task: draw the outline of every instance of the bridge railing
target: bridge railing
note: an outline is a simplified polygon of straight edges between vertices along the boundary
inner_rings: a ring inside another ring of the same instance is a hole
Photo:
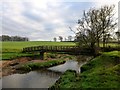
[[[29,47],[23,48],[23,52],[28,52],[41,51],[73,51],[78,50],[79,47],[75,46],[36,46],[32,47]]]

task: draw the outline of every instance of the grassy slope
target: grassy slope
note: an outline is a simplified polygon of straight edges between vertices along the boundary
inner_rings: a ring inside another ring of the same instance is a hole
[[[75,43],[71,42],[56,42],[42,41],[31,41],[27,42],[2,42],[2,59],[4,60],[11,59],[22,56],[31,56],[34,54],[27,54],[21,53],[22,48],[26,47],[35,46],[50,45],[54,46],[52,45],[58,45],[56,46],[61,45],[75,45]]]
[[[59,88],[57,87],[62,88],[120,88],[120,52],[116,51],[112,52],[110,52],[102,54],[101,56],[97,57],[91,61],[89,61],[86,65],[82,66],[82,73],[80,75],[76,75],[75,72],[67,71],[52,88]]]

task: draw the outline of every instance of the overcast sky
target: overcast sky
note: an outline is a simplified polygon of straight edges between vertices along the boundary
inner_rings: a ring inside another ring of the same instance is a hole
[[[2,22],[0,24],[2,32],[1,31],[0,35],[4,34],[6,35],[15,36],[15,35],[28,37],[31,41],[46,40],[53,41],[53,38],[56,37],[58,38],[58,36],[68,37],[69,35],[74,36],[74,33],[70,31],[69,26],[72,27],[73,30],[76,30],[77,24],[77,20],[82,17],[83,11],[83,10],[87,10],[86,11],[93,7],[99,8],[101,5],[108,5],[115,4],[116,6],[116,17],[119,17],[117,16],[118,10],[117,12],[118,6],[117,8],[118,0],[115,1],[111,0],[99,0],[99,2],[96,0],[71,0],[73,1],[67,0],[26,0],[2,0],[4,1],[0,1],[0,19]]]

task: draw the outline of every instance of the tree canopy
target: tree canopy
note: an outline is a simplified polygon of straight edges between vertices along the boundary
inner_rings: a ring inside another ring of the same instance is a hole
[[[0,37],[0,41],[28,41],[30,40],[26,37],[14,36],[3,35],[1,36]]]

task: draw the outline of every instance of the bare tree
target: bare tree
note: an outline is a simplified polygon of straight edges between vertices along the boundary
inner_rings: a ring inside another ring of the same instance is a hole
[[[68,36],[68,41],[72,41],[72,36]]]
[[[109,33],[105,35],[105,41],[106,47],[108,43],[111,38],[110,35],[111,37],[110,33]]]
[[[99,11],[99,16],[98,14],[99,18],[99,20],[98,18],[99,22],[98,25],[99,23],[99,28],[102,32],[103,40],[103,47],[105,47],[105,40],[106,34],[110,32],[112,30],[114,30],[117,24],[116,21],[116,19],[114,19],[114,14],[116,14],[112,11],[114,11],[114,7],[116,6],[112,5],[113,6],[105,6],[101,7]]]
[[[98,9],[92,8],[94,9],[91,9],[87,12],[84,11],[83,16],[82,18],[78,20],[78,25],[79,25],[77,29],[76,37],[77,41],[79,41],[78,45],[81,46],[86,46],[93,49],[94,50],[96,42],[98,47],[99,47],[99,42],[100,38],[103,38],[103,47],[105,47],[105,44],[106,34],[110,32],[111,29],[112,31],[115,27],[117,23],[115,22],[113,17],[114,15],[113,13],[114,5],[110,6],[104,6]]]
[[[59,36],[59,39],[62,43],[63,37],[62,36]]]
[[[53,39],[56,43],[57,39],[55,36]]]
[[[120,32],[118,31],[117,30],[116,35],[118,39],[118,45],[120,42]]]
[[[67,41],[67,38],[65,36],[64,40]]]

